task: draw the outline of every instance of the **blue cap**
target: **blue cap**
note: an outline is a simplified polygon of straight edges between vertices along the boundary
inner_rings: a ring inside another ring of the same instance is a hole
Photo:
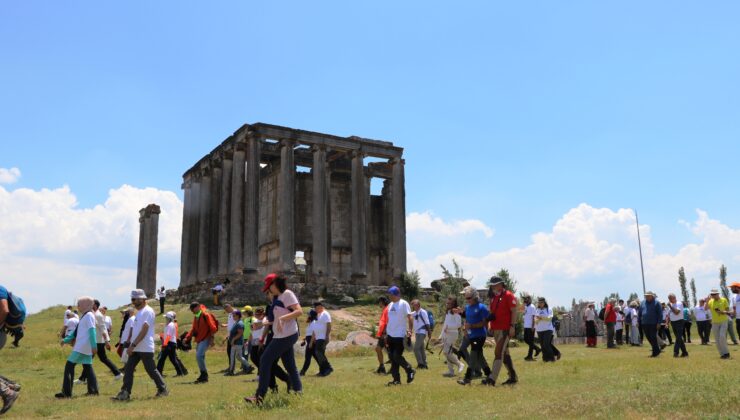
[[[395,286],[391,286],[388,290],[388,293],[395,296],[400,296],[401,293],[399,288],[398,287],[394,285]]]

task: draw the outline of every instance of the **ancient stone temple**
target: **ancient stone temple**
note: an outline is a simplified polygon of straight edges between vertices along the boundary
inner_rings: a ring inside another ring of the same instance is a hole
[[[184,203],[182,238],[180,291],[187,293],[227,279],[232,287],[244,287],[260,280],[266,273],[279,271],[288,274],[306,290],[347,286],[357,287],[387,285],[406,270],[405,194],[403,149],[388,142],[355,137],[342,137],[260,123],[243,126],[200,160],[183,175]],[[381,195],[371,195],[370,187],[373,177],[383,180]],[[295,261],[302,252],[301,267],[306,269],[297,271]]]
[[[158,228],[159,215],[161,211],[159,206],[155,204],[149,204],[148,206],[140,210],[140,216],[139,220],[140,226],[137,271],[137,288],[143,289],[150,298],[154,297],[156,286],[157,262]]]

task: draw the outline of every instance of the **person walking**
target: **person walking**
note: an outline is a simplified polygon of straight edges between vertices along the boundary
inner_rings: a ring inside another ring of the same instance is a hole
[[[639,318],[638,311],[639,305],[636,300],[631,302],[628,309],[629,313],[630,320],[629,321],[631,325],[630,328],[630,344],[633,346],[641,346],[639,335],[639,328],[638,324]]]
[[[669,309],[665,302],[663,301],[662,306],[664,321],[660,328],[659,335],[662,340],[667,340],[669,345],[673,345],[673,341],[669,326]]]
[[[193,314],[194,318],[191,329],[185,336],[185,341],[189,342],[194,338],[196,342],[196,359],[200,373],[199,377],[195,381],[196,384],[207,383],[209,378],[206,363],[206,353],[208,349],[214,345],[214,337],[218,329],[218,323],[215,317],[207,310],[205,306],[194,300],[189,306],[190,310]]]
[[[386,348],[385,335],[388,319],[388,311],[389,301],[386,296],[379,297],[377,302],[381,310],[381,314],[376,335],[377,339],[377,343],[375,349],[379,365],[375,373],[384,375],[387,373],[385,368],[384,359],[384,352]]]
[[[661,349],[658,343],[657,332],[659,325],[664,322],[662,306],[658,301],[652,291],[645,292],[645,299],[641,304],[638,313],[638,321],[642,327],[644,334],[651,345],[652,352],[650,357],[657,357],[661,354]]]
[[[244,340],[243,351],[243,356],[249,360],[249,356],[251,349],[251,343],[249,340],[249,336],[251,335],[251,331],[252,325],[254,321],[254,311],[252,307],[246,304],[241,310],[243,318],[242,320],[244,324],[244,332],[243,336]],[[242,372],[245,374],[249,374],[253,373],[254,369],[253,365],[248,364],[247,369]]]
[[[517,300],[514,294],[504,288],[504,281],[501,277],[495,276],[489,280],[489,286],[493,292],[493,296],[490,302],[489,328],[492,332],[496,344],[494,352],[495,357],[489,377],[483,380],[483,384],[495,386],[497,378],[502,366],[505,366],[508,374],[508,378],[502,385],[512,385],[518,382],[518,378],[509,352],[508,341],[516,336],[515,324],[517,317]]]
[[[674,357],[688,357],[688,353],[684,341],[684,307],[682,303],[677,301],[676,295],[671,292],[668,296],[669,303],[666,305],[669,311],[668,316],[671,327],[676,338],[673,351],[674,353]]]
[[[304,362],[302,368],[299,372],[300,376],[304,376],[310,367],[312,359],[315,359],[315,335],[314,333],[316,325],[317,312],[313,309],[308,312],[307,325],[304,338],[301,344],[302,347],[305,347],[304,358]]]
[[[487,383],[491,372],[483,353],[483,347],[487,336],[486,329],[490,313],[488,307],[479,301],[479,293],[473,286],[468,286],[464,288],[462,293],[466,302],[464,327],[465,333],[468,337],[470,345],[470,352],[467,360],[468,366],[464,378],[457,382],[461,385],[470,385],[475,369],[482,369],[486,376],[485,382]]]
[[[19,397],[21,388],[19,384],[3,376],[0,376],[0,394],[3,404],[0,410],[0,415],[9,411]],[[5,330],[6,322],[10,314],[10,305],[11,293],[2,285],[0,285],[0,349],[2,349],[7,339],[7,334]],[[71,396],[71,383],[69,393]],[[74,372],[69,376],[74,377]],[[67,310],[71,312],[71,307]]]
[[[142,362],[147,373],[156,385],[157,391],[155,397],[165,397],[170,394],[160,373],[156,367],[154,359],[154,351],[155,315],[154,311],[147,303],[146,293],[141,288],[131,291],[131,301],[137,312],[131,334],[127,341],[131,343],[126,350],[128,355],[122,387],[118,395],[111,399],[118,401],[129,401],[134,379],[134,373],[137,365]]]
[[[730,357],[727,340],[727,322],[731,313],[727,299],[720,296],[720,292],[716,289],[711,289],[710,296],[706,297],[704,309],[712,314],[712,334],[714,334],[716,346],[720,354],[721,359],[729,359]]]
[[[705,308],[705,299],[701,298],[698,303],[693,309],[693,311],[697,326],[697,332],[699,336],[701,341],[701,345],[708,345],[710,340],[711,323],[710,319],[710,315]]]
[[[734,282],[730,284],[730,288],[733,294],[732,299],[732,305],[733,316],[735,320],[735,326],[738,336],[740,336],[740,282]]]
[[[596,317],[596,313],[594,303],[590,302],[584,312],[584,321],[586,325],[586,341],[587,347],[596,347],[597,342]]]
[[[225,327],[227,332],[227,337],[224,338],[222,344],[225,342],[227,345],[226,351],[227,359],[227,366],[229,366],[231,362],[231,341],[229,338],[229,334],[235,322],[233,315],[234,310],[233,306],[229,303],[224,303],[223,308],[227,315],[227,322],[221,324],[221,327]],[[223,370],[224,373],[228,371],[228,368]]]
[[[215,306],[219,306],[220,298],[224,291],[224,286],[223,284],[219,282],[212,288],[213,300],[213,305]]]
[[[314,352],[320,370],[317,376],[322,377],[328,376],[334,371],[326,356],[326,348],[331,339],[332,323],[332,319],[330,314],[325,308],[322,302],[318,301],[313,304],[314,309],[317,314],[314,332],[315,339]]]
[[[84,296],[78,299],[77,305],[79,310],[82,315],[76,329],[70,334],[60,341],[60,345],[68,344],[74,341],[73,350],[69,356],[65,365],[64,374],[61,392],[54,395],[58,399],[62,399],[71,398],[74,381],[74,372],[76,364],[82,364],[83,370],[86,374],[87,396],[97,396],[99,393],[97,379],[92,364],[93,356],[97,353],[96,330],[96,322],[93,310],[94,299],[90,297]]]
[[[128,359],[128,353],[126,350],[130,345],[130,341],[126,341],[132,337],[132,333],[135,319],[135,313],[136,309],[131,305],[121,312],[125,312],[124,317],[125,321],[122,330],[122,336],[121,341],[118,346],[118,350],[121,358],[121,361],[124,365],[124,367],[120,369],[125,371],[125,365]]]
[[[77,314],[76,314],[71,310],[66,310],[65,313],[66,319],[63,327],[59,334],[59,338],[63,339],[75,330],[79,322],[79,318]]]
[[[458,303],[456,297],[448,296],[446,303],[446,311],[442,330],[439,338],[442,342],[443,348],[442,350],[446,358],[448,370],[443,376],[448,377],[453,377],[462,372],[465,366],[453,351],[453,347],[458,340],[460,332],[462,328],[462,319],[459,313],[454,309],[458,308]]]
[[[265,312],[264,308],[259,307],[255,309],[255,313],[251,328],[251,332],[248,341],[251,348],[249,353],[250,359],[255,366],[259,368],[262,351],[262,347],[263,333],[268,329],[263,323],[265,316]]]
[[[416,369],[428,369],[426,358],[425,344],[427,337],[431,334],[428,314],[426,310],[422,308],[419,299],[415,299],[411,301],[411,307],[413,311],[413,316],[414,345],[413,349],[417,364]]]
[[[242,320],[242,315],[240,310],[233,310],[231,314],[233,318],[234,322],[232,327],[229,331],[230,353],[230,362],[228,371],[225,374],[225,376],[235,376],[236,359],[240,361],[243,373],[247,371],[248,366],[248,362],[244,357],[243,353],[244,339],[244,324]]]
[[[156,292],[160,307],[160,315],[164,314],[165,312],[166,293],[165,288],[163,285],[161,288],[156,291],[158,292]]]
[[[409,384],[413,382],[416,372],[410,365],[403,356],[404,346],[405,339],[410,343],[411,336],[413,329],[413,312],[408,302],[401,298],[401,294],[400,290],[397,286],[393,286],[388,289],[388,297],[390,301],[388,308],[388,321],[385,333],[385,342],[391,362],[391,367],[390,372],[392,376],[392,381],[387,384],[389,386],[400,385],[400,368],[405,369],[407,382]]]
[[[164,335],[161,352],[157,365],[157,369],[161,375],[163,374],[163,370],[166,360],[169,359],[176,371],[176,377],[188,375],[188,372],[184,365],[177,355],[178,325],[176,319],[176,312],[170,311],[164,314],[166,321],[166,325],[164,331]]]
[[[555,353],[552,346],[554,328],[552,322],[553,312],[549,307],[544,297],[538,298],[538,303],[534,318],[536,331],[542,347],[543,362],[555,362],[556,360]]]
[[[297,369],[293,350],[293,346],[297,342],[299,334],[297,320],[303,313],[300,303],[294,293],[288,289],[286,277],[272,273],[265,277],[264,282],[263,292],[269,291],[274,296],[273,303],[273,312],[274,318],[272,326],[273,338],[265,349],[260,361],[258,387],[254,395],[244,398],[246,402],[258,405],[262,403],[263,399],[267,392],[271,376],[272,365],[280,358],[290,378],[290,384],[294,392],[302,394],[302,385],[299,373]]]
[[[536,309],[532,303],[532,297],[526,294],[523,299],[524,304],[523,319],[523,326],[524,330],[523,337],[525,342],[528,346],[528,351],[527,356],[523,359],[526,361],[534,361],[537,356],[541,353],[541,349],[535,344],[534,318]]]
[[[692,325],[691,312],[687,301],[682,302],[683,306],[684,334],[684,343],[691,343],[691,327]]]
[[[106,351],[111,349],[110,340],[107,325],[105,321],[105,316],[100,310],[100,302],[95,298],[92,312],[96,323],[96,347],[98,359],[110,370],[113,375],[115,380],[121,380],[124,376],[108,357]],[[88,371],[83,369],[83,371],[79,379],[76,380],[75,383],[84,383],[86,380]]]
[[[607,338],[607,348],[611,349],[616,348],[615,341],[615,325],[617,320],[615,307],[616,303],[616,299],[610,298],[605,308],[604,316],[604,320],[606,328]]]

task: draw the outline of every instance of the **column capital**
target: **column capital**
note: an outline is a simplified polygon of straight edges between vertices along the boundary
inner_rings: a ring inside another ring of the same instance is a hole
[[[296,141],[292,139],[280,139],[279,141],[279,145],[281,148],[284,147],[293,147],[296,145]]]
[[[394,157],[390,159],[389,158],[389,163],[394,164],[392,165],[398,164],[405,165],[405,159],[404,159],[400,157]]]
[[[185,180],[184,181],[181,185],[181,189],[187,189],[191,188],[192,184],[192,182],[190,178],[189,178]]]
[[[322,144],[315,144],[310,147],[312,152],[324,151],[328,151],[328,147],[326,145]]]

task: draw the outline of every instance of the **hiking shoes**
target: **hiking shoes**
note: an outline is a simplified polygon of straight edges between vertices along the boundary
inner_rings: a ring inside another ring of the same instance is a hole
[[[415,377],[416,370],[412,369],[408,372],[407,373],[407,384],[408,384],[412,383]]]
[[[504,385],[513,385],[517,383],[518,381],[518,379],[514,378],[510,378],[501,384]]]
[[[389,382],[385,385],[389,387],[392,386],[401,385],[401,382],[399,381],[394,381],[396,380]]]
[[[164,397],[170,396],[169,395],[169,390],[166,388],[159,390],[158,391],[155,396],[155,398]]]
[[[55,394],[55,398],[60,399],[67,399],[71,398],[71,395],[64,394],[63,392],[58,392],[60,393]]]
[[[481,385],[491,386],[495,386],[495,381],[489,377],[485,377],[481,382]]]
[[[115,397],[111,397],[112,400],[117,401],[129,401],[130,399],[130,395],[127,391],[121,390]]]
[[[471,384],[471,380],[468,378],[464,378],[459,380],[458,379],[457,383],[464,386],[465,385],[469,385]]]

